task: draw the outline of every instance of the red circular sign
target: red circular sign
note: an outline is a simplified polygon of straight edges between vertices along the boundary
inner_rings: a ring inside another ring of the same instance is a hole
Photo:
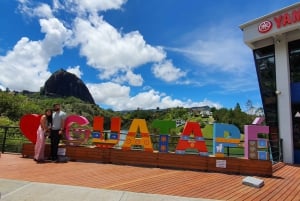
[[[264,21],[263,22],[259,24],[258,29],[259,32],[262,33],[266,33],[272,29],[272,22],[268,20]]]

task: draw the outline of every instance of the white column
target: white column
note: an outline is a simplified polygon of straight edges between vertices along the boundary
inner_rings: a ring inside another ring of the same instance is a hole
[[[291,100],[290,87],[290,73],[288,51],[288,45],[284,34],[274,40],[275,46],[275,54],[276,76],[276,81],[278,96],[277,94],[278,100],[278,106],[279,134],[283,141],[283,159],[285,163],[294,163],[293,135],[292,122]]]

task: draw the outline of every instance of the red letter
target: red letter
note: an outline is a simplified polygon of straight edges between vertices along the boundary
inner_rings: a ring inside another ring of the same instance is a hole
[[[278,29],[282,26],[281,25],[282,16],[277,17],[279,18],[275,17],[274,18],[275,23],[276,21],[276,25]]]
[[[199,155],[207,156],[209,154],[208,153],[205,141],[203,137],[202,132],[200,126],[198,122],[187,122],[185,125],[183,132],[179,141],[176,148],[176,153],[182,154],[186,154],[185,153],[187,149],[191,149],[195,150],[196,149],[199,153]]]
[[[283,25],[286,26],[287,24],[291,24],[292,23],[291,20],[290,15],[287,13],[285,13],[283,19]]]
[[[300,21],[300,9],[298,10],[294,10],[292,13],[293,21],[294,23]]]

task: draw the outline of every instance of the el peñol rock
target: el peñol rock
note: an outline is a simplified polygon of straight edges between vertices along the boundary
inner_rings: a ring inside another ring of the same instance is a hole
[[[52,74],[48,80],[46,81],[44,86],[41,91],[41,94],[44,95],[56,97],[67,97],[72,96],[80,99],[86,102],[93,104],[95,104],[94,100],[88,89],[81,79],[80,80],[77,76],[62,69],[61,69]]]

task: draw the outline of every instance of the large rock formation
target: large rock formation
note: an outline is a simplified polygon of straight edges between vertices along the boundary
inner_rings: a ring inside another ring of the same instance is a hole
[[[52,74],[48,80],[46,81],[44,86],[41,90],[41,94],[44,95],[55,97],[67,97],[72,96],[80,99],[86,102],[93,104],[95,104],[94,100],[85,84],[84,84],[82,80],[77,77],[77,76],[62,69],[61,69]]]

